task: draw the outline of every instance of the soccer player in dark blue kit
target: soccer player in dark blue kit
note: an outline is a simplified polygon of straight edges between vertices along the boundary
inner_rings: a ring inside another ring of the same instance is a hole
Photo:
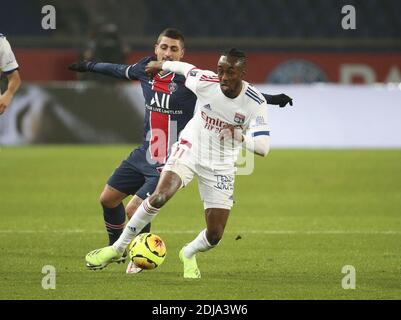
[[[173,73],[159,74],[151,80],[145,73],[145,67],[151,60],[166,61],[179,61],[184,55],[184,36],[177,30],[169,28],[161,33],[155,46],[155,57],[146,57],[133,65],[124,65],[90,62],[80,62],[72,64],[68,69],[80,72],[92,72],[123,79],[140,81],[145,99],[144,139],[142,144],[129,155],[114,172],[108,181],[100,197],[100,201],[103,208],[105,224],[109,237],[109,245],[113,244],[119,237],[124,227],[126,213],[129,219],[139,206],[154,190],[157,184],[160,172],[168,156],[169,147],[177,141],[179,133],[193,116],[196,99],[195,95],[185,87],[185,77]],[[122,202],[128,195],[135,195],[124,210]],[[147,225],[141,232],[150,232],[150,225]]]
[[[178,140],[178,136],[189,120],[193,117],[196,97],[190,90],[185,87],[185,77],[174,73],[159,73],[152,80],[145,74],[145,67],[151,60],[164,61],[180,61],[185,54],[184,37],[181,32],[175,29],[167,28],[159,36],[155,48],[155,56],[144,58],[134,65],[123,65],[85,61],[72,64],[68,69],[79,72],[92,72],[127,80],[139,80],[142,88],[145,99],[144,139],[142,144],[129,155],[114,172],[108,181],[100,197],[106,228],[109,235],[109,245],[113,244],[119,237],[124,229],[125,215],[130,218],[143,201],[153,192],[157,184],[161,170],[165,163],[169,154],[170,147]],[[265,95],[267,102],[271,104],[277,104],[283,107],[288,103],[292,104],[292,98],[282,94],[273,96]],[[126,273],[137,273],[142,270],[129,263]],[[122,202],[128,195],[134,195],[125,209]],[[141,232],[150,232],[150,223]],[[125,257],[121,258],[113,262],[125,262]],[[87,266],[92,269],[102,269],[95,266]]]

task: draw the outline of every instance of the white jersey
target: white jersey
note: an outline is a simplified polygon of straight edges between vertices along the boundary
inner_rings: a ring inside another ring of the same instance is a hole
[[[0,72],[4,72],[6,73],[15,70],[19,67],[11,48],[10,44],[4,36],[4,35],[0,34]]]
[[[212,168],[233,167],[240,151],[243,143],[233,140],[222,142],[219,136],[221,129],[227,124],[236,126],[242,130],[243,134],[247,134],[253,137],[260,135],[269,135],[269,129],[267,123],[267,105],[265,100],[258,90],[245,81],[242,82],[242,89],[239,95],[233,99],[226,97],[221,90],[218,77],[214,72],[194,69],[188,73],[185,85],[196,94],[197,98],[196,111],[194,116],[188,123],[181,133],[180,138],[187,141],[192,145],[191,150],[198,164]]]

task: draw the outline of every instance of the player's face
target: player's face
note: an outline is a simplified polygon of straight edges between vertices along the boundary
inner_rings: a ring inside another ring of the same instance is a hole
[[[176,39],[169,38],[164,36],[160,40],[155,46],[155,53],[158,61],[178,61],[182,59],[184,55],[185,50],[180,40]]]
[[[245,73],[244,66],[239,62],[237,58],[233,57],[221,56],[221,57],[218,63],[217,72],[219,79],[220,83],[220,87],[224,95],[230,98],[234,98],[238,96],[242,88],[242,80]]]

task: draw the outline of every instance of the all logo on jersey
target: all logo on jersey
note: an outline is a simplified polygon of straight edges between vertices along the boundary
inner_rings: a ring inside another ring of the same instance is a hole
[[[171,95],[169,94],[155,92],[153,97],[150,102],[150,105],[146,104],[146,108],[151,111],[170,115],[179,115],[183,114],[183,110],[181,108],[179,109],[170,109],[170,101]]]
[[[245,116],[239,113],[236,113],[234,117],[234,122],[241,125],[244,124],[245,120]]]
[[[189,74],[189,76],[196,77],[198,73],[198,71],[190,71]]]
[[[203,106],[204,108],[211,111],[212,110],[210,104],[206,104],[208,105]]]
[[[151,101],[151,106],[156,106],[160,108],[167,109],[169,109],[170,95],[164,93],[159,95],[156,91]]]

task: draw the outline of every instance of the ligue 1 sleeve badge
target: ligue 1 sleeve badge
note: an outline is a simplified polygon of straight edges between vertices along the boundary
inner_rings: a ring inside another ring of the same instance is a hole
[[[239,113],[236,113],[234,117],[234,122],[240,125],[244,124],[245,120],[245,116]]]

